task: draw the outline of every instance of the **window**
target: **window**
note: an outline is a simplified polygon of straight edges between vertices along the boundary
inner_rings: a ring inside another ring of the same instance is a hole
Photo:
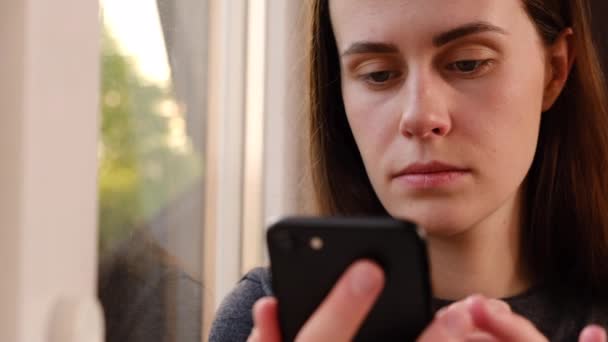
[[[217,306],[246,271],[265,262],[264,228],[274,217],[304,212],[306,199],[302,148],[304,139],[303,65],[303,5],[280,1],[152,0],[125,3],[118,0],[102,0],[103,45],[102,54],[101,110],[102,114],[99,148],[99,232],[100,270],[99,293],[104,308],[107,341],[186,341],[205,340]]]
[[[205,149],[207,47],[207,2],[198,0],[172,1],[162,0],[130,1],[102,0],[102,29],[101,131],[99,145],[99,204],[100,298],[104,307],[108,341],[195,341],[201,339],[202,292],[202,239],[204,231]]]

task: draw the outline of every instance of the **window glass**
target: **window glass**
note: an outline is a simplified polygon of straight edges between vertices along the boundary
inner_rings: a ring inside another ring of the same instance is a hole
[[[202,301],[201,295],[204,179],[204,140],[206,109],[207,27],[207,2],[199,0],[142,0],[138,1],[102,0],[102,79],[100,101],[102,115],[98,149],[99,167],[99,251],[100,255],[99,296],[104,308],[107,341],[201,341]]]

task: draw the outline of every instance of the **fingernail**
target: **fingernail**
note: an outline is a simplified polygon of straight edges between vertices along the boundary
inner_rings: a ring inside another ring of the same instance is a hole
[[[477,303],[483,306],[489,313],[493,315],[498,316],[511,312],[510,306],[505,302],[500,300],[494,299],[488,299],[480,295],[472,295],[465,300],[465,304],[469,310]]]
[[[469,328],[471,324],[470,317],[465,313],[461,311],[455,310],[446,310],[446,312],[441,316],[440,321],[445,330],[450,336],[455,337],[459,337],[463,336],[467,333]]]
[[[511,308],[510,307],[506,302],[499,300],[488,300],[486,301],[488,309],[492,314],[494,314],[499,315],[511,312]]]
[[[368,263],[359,263],[355,265],[351,271],[351,277],[350,281],[352,290],[354,295],[359,296],[364,296],[377,290],[380,286],[382,275],[375,267]]]
[[[443,308],[442,308],[436,313],[436,317],[439,318],[445,314],[448,311],[456,310],[458,307],[462,305],[462,303],[460,302],[455,302]]]
[[[442,317],[448,310],[448,308],[446,307],[440,309],[436,312],[435,317],[438,318]]]
[[[486,299],[482,296],[477,294],[467,297],[465,301],[465,305],[469,311],[472,307],[473,307],[475,303],[480,301],[484,302],[485,300]]]
[[[584,342],[589,342],[606,341],[607,337],[606,336],[606,331],[602,328],[598,326],[593,325],[585,328],[581,333],[579,341]]]

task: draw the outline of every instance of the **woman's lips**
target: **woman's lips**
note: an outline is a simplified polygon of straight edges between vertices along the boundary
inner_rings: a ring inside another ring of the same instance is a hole
[[[470,170],[440,162],[433,161],[428,163],[414,163],[403,169],[394,175],[394,180],[409,188],[416,189],[429,189],[450,186],[470,173]]]

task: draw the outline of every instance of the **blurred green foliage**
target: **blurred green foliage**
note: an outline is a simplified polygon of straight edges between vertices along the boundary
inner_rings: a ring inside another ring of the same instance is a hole
[[[176,124],[183,123],[182,113],[176,110],[168,114],[162,104],[173,103],[173,98],[170,90],[146,80],[139,72],[130,58],[121,53],[119,46],[108,30],[104,27],[102,41],[102,63],[101,106],[102,116],[99,149],[99,225],[100,229],[99,246],[102,255],[127,236],[135,229],[144,228],[159,215],[160,210],[166,207],[190,186],[197,184],[202,176],[202,160],[186,141],[185,148],[171,146],[171,136]]]

